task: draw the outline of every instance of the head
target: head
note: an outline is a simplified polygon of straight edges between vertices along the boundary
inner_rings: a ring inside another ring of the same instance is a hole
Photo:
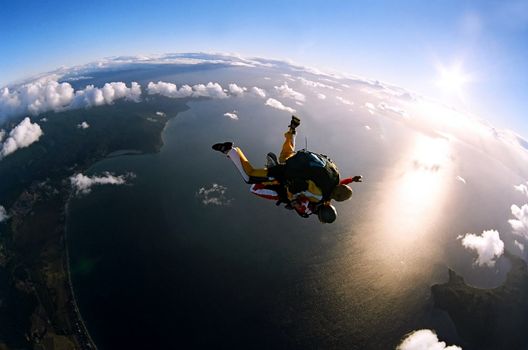
[[[335,221],[337,216],[337,213],[335,207],[330,204],[325,204],[320,206],[317,212],[318,218],[322,223],[331,223]]]
[[[347,200],[351,198],[353,192],[351,188],[348,186],[344,184],[339,184],[333,189],[331,193],[330,198],[339,202]]]

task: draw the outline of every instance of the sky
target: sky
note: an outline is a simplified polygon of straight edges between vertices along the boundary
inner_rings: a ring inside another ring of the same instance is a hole
[[[63,66],[79,65],[109,56],[179,52],[222,52],[281,59],[326,70],[342,72],[394,84],[435,99],[489,121],[497,127],[511,129],[528,139],[528,126],[526,112],[528,106],[528,0],[484,1],[445,0],[441,1],[341,1],[334,0],[314,1],[201,1],[105,1],[93,0],[88,2],[62,1],[33,1],[3,2],[0,8],[0,21],[3,31],[0,41],[0,86]]]

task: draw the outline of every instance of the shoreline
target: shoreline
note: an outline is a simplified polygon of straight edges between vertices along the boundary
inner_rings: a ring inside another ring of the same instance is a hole
[[[71,296],[72,300],[71,300],[74,311],[78,320],[82,327],[83,334],[88,340],[89,344],[86,343],[87,349],[97,349],[97,346],[90,334],[80,311],[78,305],[72,280],[71,273],[70,255],[69,252],[68,244],[67,215],[69,208],[69,204],[71,197],[71,192],[64,206],[64,211],[63,213],[65,221],[63,228],[64,232],[63,232],[65,252],[64,257],[65,258],[64,262],[66,269],[66,276],[67,282]],[[79,344],[82,348],[83,348],[83,344]]]
[[[96,349],[98,348],[90,333],[79,308],[72,279],[71,272],[70,255],[68,243],[68,233],[67,220],[70,202],[74,195],[72,190],[68,187],[68,195],[63,207],[64,223],[63,228],[64,248],[64,261],[66,273],[66,280],[72,299],[72,306],[75,315],[81,325],[83,334],[87,339],[89,343],[83,347],[83,344],[78,344],[84,349]],[[178,111],[175,115],[167,117],[164,121],[164,125],[160,132],[159,137],[160,142],[153,152],[143,152],[139,150],[124,149],[111,152],[97,159],[91,161],[89,165],[83,168],[86,170],[92,167],[98,163],[106,159],[113,159],[124,156],[133,156],[160,153],[165,143],[164,135],[168,124],[173,119],[180,113],[189,109],[189,108],[186,102],[184,111]]]
[[[6,329],[12,328],[18,330],[13,336],[0,338],[0,349],[94,349],[98,348],[83,317],[74,285],[70,251],[67,219],[71,201],[76,196],[69,179],[73,174],[86,171],[102,160],[124,156],[143,155],[159,153],[165,144],[164,135],[168,122],[182,112],[188,110],[187,100],[173,101],[167,98],[161,98],[151,102],[135,105],[125,103],[97,108],[92,111],[96,132],[80,141],[72,135],[59,144],[52,138],[43,138],[39,147],[31,149],[9,158],[9,167],[0,168],[7,184],[11,186],[5,194],[12,196],[8,202],[10,217],[6,234],[0,237],[1,267],[8,279],[3,288],[6,295],[13,296],[4,303],[11,303],[1,325]],[[74,128],[78,120],[85,118],[76,111],[67,111],[51,117],[46,135],[62,136],[59,131],[69,127]],[[147,119],[160,108],[166,109],[167,117],[157,118],[158,122],[154,124]],[[38,161],[27,163],[26,158],[30,156]],[[21,301],[23,308],[16,307]],[[112,119],[107,118],[108,113],[112,115]]]

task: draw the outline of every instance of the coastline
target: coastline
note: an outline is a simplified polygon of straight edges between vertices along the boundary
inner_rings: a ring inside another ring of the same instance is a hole
[[[72,307],[82,329],[82,336],[86,338],[87,342],[86,344],[79,343],[82,349],[97,349],[97,345],[93,339],[83,318],[75,295],[75,291],[71,274],[70,254],[68,244],[68,236],[67,217],[68,215],[70,202],[74,196],[73,191],[69,190],[69,194],[63,208],[64,220],[65,218],[63,229],[65,259],[64,262],[66,267],[68,288],[69,288],[72,298]],[[88,169],[104,159],[111,159],[126,156],[134,156],[159,153],[165,143],[163,136],[170,120],[176,117],[180,111],[172,116],[168,117],[163,121],[164,125],[159,134],[159,138],[160,142],[156,145],[156,149],[151,152],[144,152],[134,149],[126,149],[114,151],[93,161],[82,170]],[[189,108],[185,102],[185,107],[184,111]]]
[[[13,323],[2,324],[3,328],[17,326],[18,338],[0,339],[0,348],[12,349],[31,348],[40,350],[60,348],[65,349],[97,349],[79,308],[73,284],[68,245],[67,218],[70,201],[74,195],[69,179],[73,174],[85,171],[101,160],[126,155],[141,155],[161,152],[164,142],[162,135],[169,121],[179,113],[188,109],[187,101],[176,102],[161,99],[155,103],[121,104],[100,107],[89,112],[95,119],[89,123],[102,132],[81,142],[73,136],[56,145],[52,137],[41,140],[41,147],[26,151],[26,155],[39,160],[27,165],[22,151],[20,157],[14,156],[4,163],[0,173],[14,184],[8,189],[15,194],[10,205],[10,220],[7,235],[3,235],[0,241],[5,254],[2,267],[10,277],[10,282],[4,288],[18,294],[16,298],[24,298],[24,309],[10,316]],[[86,118],[73,111],[50,115],[47,134],[52,135],[65,127],[74,128],[79,119]],[[159,108],[158,103],[168,110],[167,116],[156,123],[147,120]],[[23,181],[16,182],[18,176],[22,176]],[[112,115],[112,119],[107,118],[108,113]]]
[[[446,283],[432,285],[431,290],[435,307],[447,312],[454,324],[461,338],[468,342],[463,349],[524,349],[528,343],[528,339],[525,335],[523,326],[528,320],[528,301],[525,297],[528,290],[528,266],[522,258],[506,251],[504,256],[511,262],[511,267],[503,284],[497,287],[489,289],[476,288],[466,283],[463,277],[451,269],[447,269],[449,277]]]
[[[67,222],[65,219],[63,238],[64,236],[64,246],[65,258],[64,263],[66,267],[67,284],[68,284],[71,295],[72,307],[77,318],[82,328],[82,335],[88,339],[86,345],[78,343],[82,349],[97,349],[97,346],[90,334],[78,306],[77,300],[76,298],[71,275],[71,268],[70,264],[69,251],[67,242],[68,240],[68,235]],[[66,219],[69,208],[69,203],[71,198],[71,194],[66,201],[64,208],[64,214]]]

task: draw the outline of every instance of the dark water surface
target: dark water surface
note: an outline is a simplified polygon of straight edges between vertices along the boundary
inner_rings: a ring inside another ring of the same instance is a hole
[[[429,286],[447,280],[447,265],[455,268],[477,285],[496,286],[505,274],[500,261],[497,274],[471,266],[471,257],[455,238],[460,234],[494,228],[506,231],[511,187],[519,179],[488,160],[468,163],[461,160],[482,157],[479,151],[456,142],[446,142],[422,135],[393,120],[340,109],[331,103],[297,107],[303,119],[297,143],[302,147],[307,134],[310,149],[331,155],[345,176],[363,174],[367,182],[355,185],[352,201],[338,204],[339,218],[333,225],[320,225],[315,218],[305,219],[250,194],[229,160],[209,148],[216,141],[235,140],[255,166],[263,165],[266,152],[279,152],[289,115],[266,107],[260,98],[190,101],[189,109],[170,120],[163,134],[165,144],[159,154],[115,156],[96,163],[86,174],[135,172],[136,176],[127,186],[96,186],[90,194],[73,199],[69,205],[68,236],[73,282],[79,307],[93,338],[101,349],[232,348],[314,349],[318,348],[393,349],[407,332],[422,328],[435,329],[443,341],[463,345],[446,314],[433,308]],[[227,187],[228,206],[204,205],[196,194],[201,187],[210,187],[214,183]],[[427,171],[430,158],[441,157],[439,169]],[[484,201],[476,211],[474,203],[480,198],[496,198],[492,205]],[[233,121],[222,115],[237,109],[240,120]],[[465,187],[454,178],[460,174],[470,179]],[[224,86],[228,79],[220,69],[217,74]],[[494,186],[486,185],[499,179],[508,179]],[[257,78],[247,75],[248,82]]]
[[[88,174],[110,171],[117,173],[134,172],[137,176],[129,186],[94,188],[91,193],[71,201],[68,222],[68,236],[74,284],[80,309],[96,343],[103,349],[128,348],[167,348],[208,346],[218,348],[317,348],[321,347],[376,348],[394,346],[403,334],[425,323],[450,329],[441,313],[437,317],[428,300],[428,280],[398,291],[392,280],[382,283],[384,276],[372,262],[365,259],[369,248],[365,234],[357,229],[366,210],[353,202],[339,206],[342,215],[335,225],[321,225],[313,218],[305,220],[262,199],[252,196],[228,160],[209,149],[212,143],[235,137],[256,165],[264,163],[263,155],[272,150],[279,152],[285,120],[276,123],[250,104],[236,105],[241,119],[235,122],[221,116],[234,107],[222,101],[202,101],[190,104],[191,108],[170,121],[164,133],[165,145],[158,155],[127,155],[103,160],[91,168]],[[218,183],[227,187],[227,198],[232,199],[229,206],[205,206],[196,195],[198,188]],[[343,164],[344,172],[353,172],[358,166]],[[363,196],[358,189],[355,199],[360,202]]]

